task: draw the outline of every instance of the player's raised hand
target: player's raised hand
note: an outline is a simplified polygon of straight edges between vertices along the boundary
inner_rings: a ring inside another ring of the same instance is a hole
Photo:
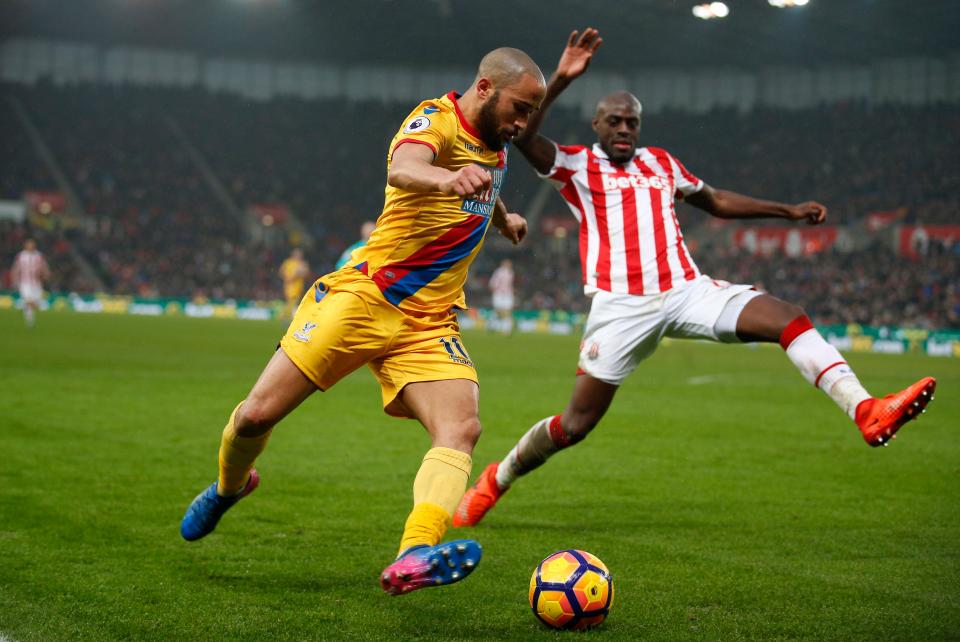
[[[522,216],[516,213],[505,213],[505,223],[499,227],[500,234],[511,241],[515,245],[519,244],[525,237],[528,229],[526,219]]]
[[[805,221],[810,225],[817,225],[826,221],[827,215],[827,208],[823,205],[814,201],[808,201],[792,206],[791,211],[790,220],[799,221]]]
[[[576,30],[571,33],[566,46],[559,61],[556,73],[560,77],[571,80],[583,74],[589,65],[593,55],[602,43],[598,29],[588,28],[581,34]]]
[[[449,177],[440,184],[440,191],[446,194],[464,197],[475,196],[492,186],[492,177],[489,172],[475,165],[469,165],[450,173]]]

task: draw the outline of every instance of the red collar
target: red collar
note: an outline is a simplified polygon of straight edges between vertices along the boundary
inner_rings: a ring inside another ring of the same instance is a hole
[[[454,91],[450,91],[446,96],[453,104],[459,121],[461,125],[467,132],[478,140],[482,140],[479,133],[465,118],[461,110],[457,99],[462,96]]]

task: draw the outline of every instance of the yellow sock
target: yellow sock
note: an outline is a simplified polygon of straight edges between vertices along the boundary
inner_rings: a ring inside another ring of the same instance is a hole
[[[235,428],[235,418],[242,402],[233,411],[223,432],[219,454],[219,472],[217,493],[222,496],[229,496],[240,492],[246,484],[249,477],[249,472],[258,455],[263,451],[273,429],[257,437],[243,437],[237,434]]]
[[[447,529],[451,519],[451,514],[436,504],[422,503],[414,506],[406,521],[399,549],[399,553],[418,545],[426,545],[431,546],[438,543]]]
[[[433,448],[426,453],[414,483],[414,507],[406,521],[400,547],[400,553],[412,546],[424,544],[431,546],[439,543],[449,526],[453,513],[466,489],[472,466],[472,459],[469,454],[449,448]]]

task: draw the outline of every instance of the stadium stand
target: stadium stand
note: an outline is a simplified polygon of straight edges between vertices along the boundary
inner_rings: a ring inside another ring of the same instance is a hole
[[[55,291],[90,291],[68,259],[71,243],[93,266],[110,291],[117,294],[269,299],[280,295],[276,269],[294,234],[258,234],[261,223],[249,212],[258,205],[281,206],[296,215],[310,235],[307,255],[316,273],[325,272],[356,235],[360,222],[376,217],[381,204],[387,143],[411,105],[284,98],[260,102],[198,89],[39,85],[2,85],[0,134],[9,144],[0,158],[0,187],[4,198],[21,198],[25,192],[57,189],[53,179],[10,111],[10,98],[22,104],[78,195],[83,211],[75,225],[43,229],[34,223],[3,222],[1,251],[5,270],[25,235],[36,235],[52,262]],[[856,243],[838,243],[813,255],[757,257],[730,243],[736,225],[714,226],[704,214],[683,206],[680,219],[701,270],[717,278],[753,283],[803,306],[821,323],[905,324],[928,328],[960,327],[960,297],[956,285],[960,244],[933,238],[914,259],[896,255],[892,228],[866,232],[871,212],[896,212],[894,223],[957,225],[960,208],[960,153],[950,142],[960,137],[960,115],[948,106],[871,106],[846,102],[827,107],[789,111],[760,108],[745,114],[721,108],[702,115],[665,111],[645,119],[642,143],[666,147],[711,185],[788,201],[816,199],[829,205],[832,223],[849,230]],[[544,221],[570,217],[559,198],[551,194],[534,223],[529,243],[518,250],[492,235],[468,285],[468,301],[487,306],[486,278],[500,259],[509,256],[517,265],[518,307],[583,311],[589,303],[580,293],[576,233],[543,233]],[[512,210],[527,212],[543,186],[516,152],[504,196]],[[588,121],[578,111],[557,108],[544,132],[560,140],[593,141]],[[189,148],[197,151],[231,201],[231,207],[218,198]]]

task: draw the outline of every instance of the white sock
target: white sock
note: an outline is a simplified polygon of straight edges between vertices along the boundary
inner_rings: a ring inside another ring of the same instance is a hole
[[[496,475],[497,486],[502,490],[508,489],[517,478],[535,469],[544,463],[554,453],[570,443],[563,434],[558,445],[553,433],[563,433],[560,424],[560,415],[544,418],[535,424],[525,433],[514,447],[499,464]],[[555,425],[551,430],[551,424]]]
[[[851,419],[855,419],[856,411],[857,406],[864,400],[871,398],[871,396],[863,387],[856,376],[852,371],[850,375],[838,379],[833,385],[828,393],[833,400],[844,410]]]
[[[798,369],[807,381],[824,391],[853,420],[857,405],[871,396],[862,386],[853,371],[836,348],[828,343],[812,325],[807,316],[802,316],[790,323],[779,340],[788,357]]]
[[[29,306],[24,306],[24,314],[26,325],[29,327],[33,327],[35,320],[35,312],[33,308]]]
[[[520,474],[515,470],[518,446],[515,445],[508,453],[499,464],[496,473],[495,478],[498,488],[502,491],[508,489]]]

